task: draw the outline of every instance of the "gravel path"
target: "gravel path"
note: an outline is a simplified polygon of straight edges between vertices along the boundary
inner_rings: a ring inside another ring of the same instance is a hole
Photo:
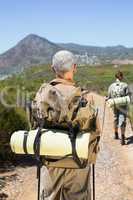
[[[96,200],[133,200],[133,155],[133,140],[128,141],[129,145],[121,146],[119,140],[115,141],[113,138],[113,120],[112,113],[110,109],[106,107],[106,115],[104,129],[101,141],[101,150],[98,157],[96,168]],[[1,191],[0,192],[0,200],[36,200],[37,198],[36,193],[37,189],[36,174],[36,167],[29,167],[25,168],[19,167],[14,171],[6,173],[0,174],[0,183],[5,181],[6,185],[4,188],[0,187]],[[103,115],[103,109],[104,101],[103,97],[98,95],[94,95],[96,102],[97,107],[99,107],[100,120],[102,123]],[[132,132],[130,128],[129,123],[126,132],[126,136],[128,137],[132,136]]]
[[[96,168],[96,192],[97,196],[96,200],[133,200],[133,156],[132,158],[133,152],[133,143],[129,145],[123,146],[120,145],[120,140],[116,141],[113,138],[113,117],[112,112],[106,105],[106,114],[103,133],[101,141],[101,150],[99,154],[97,163]],[[99,111],[100,117],[101,123],[103,119],[104,108],[103,110],[104,104],[103,97],[101,97],[95,94],[96,104],[100,109]],[[129,124],[128,122],[126,133],[126,137],[128,137],[132,136],[132,132]]]

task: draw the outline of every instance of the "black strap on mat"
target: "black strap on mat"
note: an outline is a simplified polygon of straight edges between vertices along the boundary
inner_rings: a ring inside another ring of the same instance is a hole
[[[68,123],[69,129],[69,137],[71,142],[72,148],[72,155],[74,160],[79,167],[80,168],[85,168],[86,164],[86,161],[85,163],[83,162],[82,164],[78,156],[76,149],[76,138],[77,134],[75,133],[71,123],[70,122]]]
[[[27,148],[27,144],[28,134],[26,131],[24,134],[23,147],[23,149],[25,154],[28,154]]]
[[[41,128],[39,128],[34,142],[34,150],[37,163],[37,172],[38,186],[38,195],[37,199],[40,200],[40,186],[41,172],[41,168],[40,153],[40,142],[41,132]]]

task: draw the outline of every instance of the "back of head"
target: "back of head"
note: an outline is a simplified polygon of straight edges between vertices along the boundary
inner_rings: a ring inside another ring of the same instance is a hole
[[[120,71],[118,71],[115,75],[116,78],[120,80],[123,80],[123,73]]]
[[[76,60],[74,54],[69,51],[64,50],[57,52],[53,57],[52,63],[52,67],[56,74],[60,76],[61,75],[62,75],[67,72],[69,72],[72,68],[72,67],[76,62]]]

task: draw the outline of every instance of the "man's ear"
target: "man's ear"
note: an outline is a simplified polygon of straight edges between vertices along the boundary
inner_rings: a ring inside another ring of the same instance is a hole
[[[77,64],[74,64],[73,67],[73,72],[76,73],[77,71]]]
[[[55,73],[56,73],[56,72],[53,66],[51,66],[52,71]]]

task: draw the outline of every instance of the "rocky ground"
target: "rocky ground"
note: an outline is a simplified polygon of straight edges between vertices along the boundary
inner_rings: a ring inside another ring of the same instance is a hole
[[[127,140],[127,145],[123,146],[120,145],[120,140],[115,141],[113,138],[113,119],[111,110],[106,106],[106,114],[103,133],[101,141],[101,150],[98,157],[96,168],[96,200],[133,200],[133,141],[133,132],[131,131],[130,124],[128,123],[126,132]],[[37,200],[37,192],[36,169],[33,165],[33,167],[21,167],[13,168],[9,171],[3,172],[0,173],[0,200]],[[100,120],[102,124],[103,115],[104,98],[95,94],[96,104],[99,108]]]

